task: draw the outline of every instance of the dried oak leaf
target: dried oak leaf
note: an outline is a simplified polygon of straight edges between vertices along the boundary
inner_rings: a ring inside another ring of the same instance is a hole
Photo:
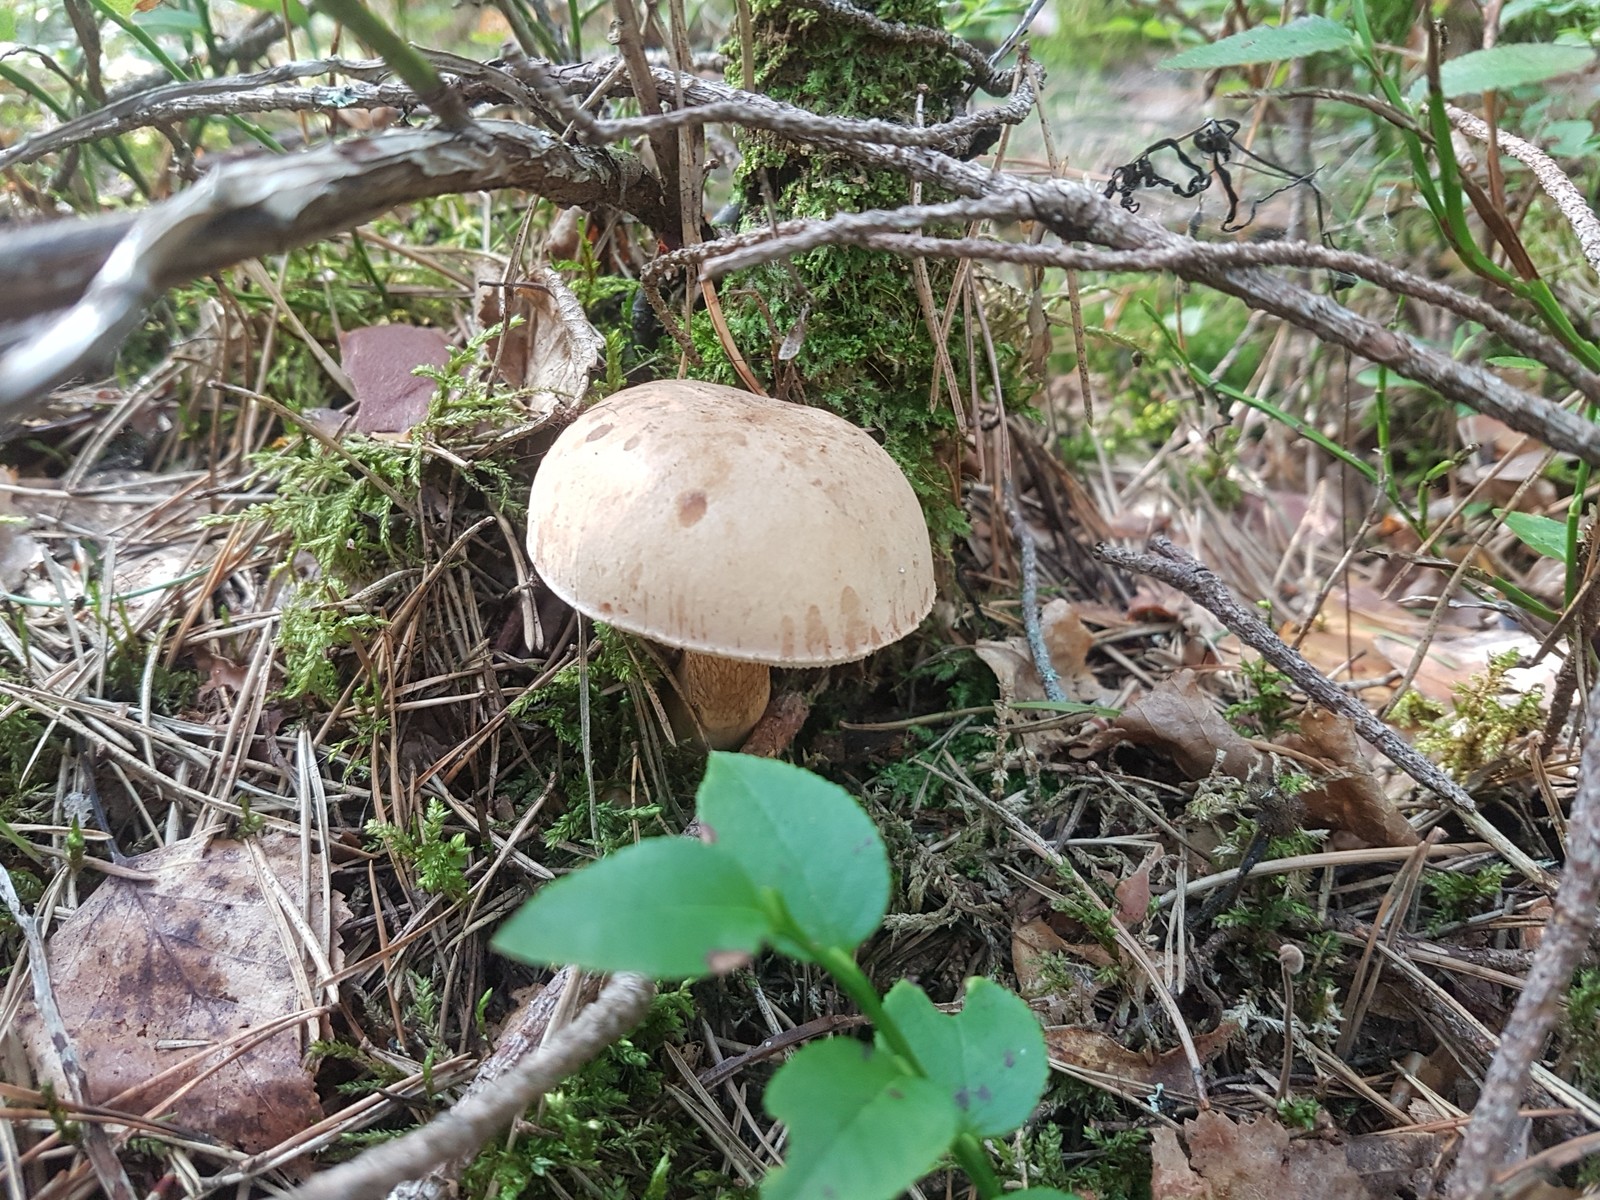
[[[359,406],[354,422],[355,430],[369,435],[404,433],[426,418],[437,386],[434,380],[411,373],[418,366],[444,368],[449,362],[449,347],[445,335],[436,328],[394,323],[353,329],[340,336],[342,366],[349,377]]]
[[[1115,1040],[1097,1030],[1074,1026],[1054,1026],[1043,1029],[1051,1062],[1118,1079],[1153,1092],[1158,1088],[1182,1096],[1193,1096],[1194,1084],[1189,1062],[1182,1047],[1176,1047],[1157,1056],[1150,1056],[1127,1049]],[[1194,1037],[1196,1053],[1203,1065],[1226,1047],[1238,1032],[1237,1024],[1225,1021],[1215,1030]]]
[[[506,384],[538,397],[534,407],[545,415],[575,409],[588,390],[593,375],[604,361],[605,341],[589,322],[581,303],[555,271],[542,267],[534,269],[526,280],[510,286],[488,281],[479,284],[477,318],[484,328],[519,317],[523,323],[488,341],[485,351]]]
[[[1351,719],[1322,709],[1307,709],[1297,718],[1298,732],[1284,735],[1278,740],[1281,745],[1313,756],[1327,763],[1330,769],[1321,778],[1320,785],[1302,794],[1308,821],[1352,834],[1375,846],[1410,846],[1418,843],[1418,835],[1385,793],[1369,762]]]
[[[269,1149],[323,1118],[312,1075],[303,1065],[305,1022],[294,1024],[264,1039],[219,1068],[222,1053],[201,1055],[207,1044],[238,1044],[242,1035],[306,1007],[287,956],[281,922],[247,847],[239,842],[191,838],[131,859],[127,865],[154,878],[151,883],[109,878],[51,936],[47,945],[51,980],[65,1027],[86,1069],[90,1103],[115,1102],[122,1111],[154,1111],[181,1126],[253,1153]],[[300,843],[284,835],[264,834],[257,840],[267,867],[298,907],[300,900]],[[59,1070],[59,1059],[35,1012],[21,1016],[21,1031],[36,1068],[47,1075]],[[146,1088],[147,1081],[187,1059],[196,1059],[188,1070]],[[334,927],[347,916],[341,898],[335,897]],[[166,1098],[195,1078],[200,1082],[174,1102]],[[321,927],[320,904],[314,904],[308,926]],[[314,978],[321,972],[304,958],[304,976]],[[341,965],[336,946],[328,948],[331,965]],[[321,874],[317,855],[313,854],[312,878]]]
[[[1185,1123],[1183,1131],[1189,1154],[1190,1176],[1180,1175],[1172,1158],[1165,1157],[1162,1187],[1152,1186],[1152,1200],[1252,1200],[1269,1197],[1293,1197],[1297,1200],[1367,1200],[1370,1194],[1357,1171],[1348,1164],[1343,1148],[1315,1139],[1291,1140],[1288,1130],[1271,1116],[1237,1123],[1213,1108]],[[1203,1181],[1205,1190],[1196,1190],[1195,1181]]]
[[[1125,741],[1164,751],[1189,779],[1202,780],[1216,772],[1242,780],[1267,777],[1266,755],[1228,723],[1217,707],[1216,699],[1202,690],[1193,671],[1176,672],[1126,709],[1114,723],[1089,741],[1091,754]],[[1418,836],[1386,797],[1373,774],[1348,719],[1310,707],[1298,719],[1302,732],[1281,737],[1283,748],[1323,761],[1325,780],[1300,795],[1310,824],[1346,832],[1374,845],[1415,845]]]

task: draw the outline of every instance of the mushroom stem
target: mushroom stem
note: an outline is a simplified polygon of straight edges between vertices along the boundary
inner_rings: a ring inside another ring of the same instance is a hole
[[[712,750],[736,749],[760,719],[767,706],[770,693],[770,674],[768,665],[685,651],[679,662],[676,674],[683,699],[693,716],[678,731],[685,736],[696,737]],[[674,726],[680,725],[675,713]]]

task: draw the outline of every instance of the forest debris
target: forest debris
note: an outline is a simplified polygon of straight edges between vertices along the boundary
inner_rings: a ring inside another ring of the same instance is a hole
[[[354,430],[366,434],[401,434],[426,419],[437,385],[433,379],[413,373],[416,367],[446,368],[449,360],[449,343],[439,329],[393,322],[349,330],[340,337],[341,364],[351,381],[359,406],[354,419]]]
[[[1113,1078],[1122,1083],[1154,1093],[1169,1092],[1184,1096],[1193,1094],[1194,1082],[1184,1048],[1177,1047],[1155,1056],[1130,1051],[1111,1037],[1095,1029],[1065,1025],[1044,1028],[1046,1044],[1053,1063]],[[1240,1029],[1234,1022],[1224,1021],[1216,1030],[1194,1036],[1195,1051],[1203,1064],[1227,1047]]]
[[[1168,754],[1187,777],[1197,781],[1217,773],[1245,781],[1270,779],[1272,766],[1259,746],[1236,731],[1218,711],[1215,699],[1200,689],[1196,673],[1184,670],[1160,682],[1150,693],[1126,707],[1110,728],[1094,736],[1088,748],[1094,754],[1124,741],[1151,747]],[[1348,718],[1311,707],[1300,715],[1301,733],[1283,735],[1279,743],[1302,763],[1307,754],[1323,762],[1318,784],[1299,795],[1313,824],[1349,833],[1375,845],[1414,845],[1418,836],[1384,794],[1373,773]]]
[[[1118,882],[1115,887],[1116,917],[1131,930],[1140,928],[1149,914],[1151,896],[1150,873],[1155,861],[1155,855],[1150,855],[1135,873]]]
[[[1385,794],[1350,719],[1320,708],[1308,708],[1297,717],[1298,732],[1283,735],[1278,743],[1329,763],[1334,770],[1320,780],[1320,785],[1301,794],[1308,821],[1352,834],[1373,846],[1404,846],[1417,844],[1419,836]]]
[[[1188,1150],[1187,1162],[1172,1129],[1156,1129],[1153,1138],[1152,1200],[1235,1200],[1271,1196],[1294,1197],[1298,1200],[1367,1200],[1370,1194],[1360,1175],[1347,1162],[1342,1148],[1321,1140],[1291,1139],[1288,1130],[1272,1116],[1237,1122],[1213,1108],[1184,1123],[1183,1131]]]
[[[1041,632],[1066,700],[1089,705],[1107,705],[1116,694],[1102,687],[1087,662],[1095,637],[1084,625],[1075,605],[1059,597],[1046,603],[1040,614]],[[978,642],[973,650],[995,675],[1003,704],[1044,702],[1047,693],[1024,637]],[[1052,729],[1022,734],[1023,740],[1034,753],[1043,755],[1066,744],[1075,736],[1072,729]]]
[[[129,1111],[155,1110],[178,1125],[253,1153],[268,1149],[323,1118],[312,1074],[303,1066],[305,1022],[289,1024],[220,1066],[221,1053],[202,1053],[210,1046],[237,1048],[252,1031],[313,1006],[303,982],[323,973],[296,943],[292,963],[284,947],[291,925],[256,873],[249,847],[239,842],[192,837],[128,860],[127,866],[156,877],[150,884],[109,878],[49,938],[50,974],[65,1025],[85,1064],[92,1102],[104,1103],[133,1088],[117,1105]],[[291,899],[300,905],[300,843],[287,835],[265,834],[257,842],[263,860]],[[52,1063],[47,1036],[30,1008],[18,1020],[35,1065]],[[315,896],[305,925],[318,929],[324,920]],[[146,1088],[151,1078],[188,1060],[188,1068]],[[323,948],[325,962],[338,968],[337,935],[334,946]],[[312,852],[312,878],[321,874],[320,855]],[[194,1086],[173,1102],[167,1098],[190,1081]],[[342,919],[343,901],[338,898],[332,926]]]
[[[504,383],[542,399],[532,407],[537,415],[548,416],[574,408],[586,396],[593,375],[605,360],[605,341],[586,318],[584,309],[558,273],[546,267],[533,268],[526,279],[514,284],[479,281],[477,318],[483,328],[520,318],[520,325],[489,340],[486,349]]]

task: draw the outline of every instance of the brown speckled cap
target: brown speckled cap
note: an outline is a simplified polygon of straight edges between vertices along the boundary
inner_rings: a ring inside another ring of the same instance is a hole
[[[674,647],[777,666],[814,666],[856,660],[910,633],[928,612],[934,599],[933,561],[922,511],[906,479],[884,450],[864,432],[833,414],[701,381],[661,381],[625,389],[587,411],[561,434],[537,471],[530,502],[529,548],[538,573],[553,591],[587,616]]]

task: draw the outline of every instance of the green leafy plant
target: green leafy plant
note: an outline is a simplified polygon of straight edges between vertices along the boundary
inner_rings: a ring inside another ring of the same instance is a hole
[[[1510,869],[1507,864],[1495,863],[1476,871],[1438,871],[1427,874],[1423,881],[1434,902],[1436,914],[1430,926],[1435,929],[1483,911],[1497,901]]]
[[[460,899],[466,895],[468,888],[465,872],[469,852],[465,833],[458,833],[447,839],[443,831],[450,812],[437,798],[431,799],[416,833],[385,822],[369,821],[366,834],[377,841],[393,855],[410,861],[415,865],[420,886],[427,892],[444,895],[452,899]]]
[[[494,946],[511,957],[547,964],[574,963],[593,970],[636,972],[662,978],[690,978],[729,969],[766,946],[827,971],[872,1021],[875,1035],[871,1045],[844,1036],[811,1043],[795,1053],[767,1087],[768,1113],[789,1125],[788,1163],[761,1186],[767,1200],[826,1195],[845,1200],[890,1200],[951,1154],[985,1200],[999,1198],[1003,1189],[981,1141],[1013,1131],[1033,1112],[1049,1075],[1042,1032],[1026,1003],[986,978],[970,979],[962,1012],[942,1014],[920,987],[902,980],[881,997],[855,960],[855,951],[884,919],[891,889],[886,846],[863,808],[843,790],[801,769],[771,760],[715,752],[697,794],[697,818],[715,834],[713,843],[663,837],[639,842],[546,887],[501,929]],[[1037,1188],[1011,1194],[1031,1200],[1062,1200],[1058,1189]]]

